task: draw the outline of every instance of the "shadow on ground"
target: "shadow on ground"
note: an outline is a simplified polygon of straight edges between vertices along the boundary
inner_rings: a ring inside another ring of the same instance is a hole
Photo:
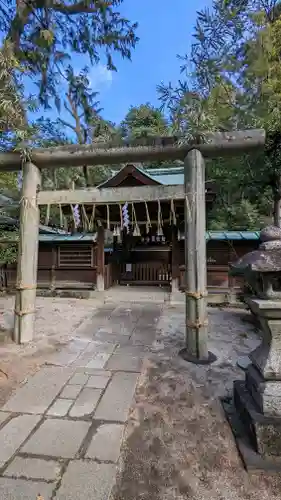
[[[172,308],[165,310],[159,322],[157,337],[151,357],[145,362],[124,439],[116,485],[110,500],[207,500],[281,500],[281,476],[248,475],[242,465],[232,435],[219,402],[219,397],[229,393],[234,379],[243,378],[243,372],[235,366],[238,356],[250,352],[260,341],[251,323],[241,321],[242,312],[211,310],[209,318],[211,324],[209,344],[218,357],[217,362],[208,367],[196,366],[184,362],[177,355],[178,351],[183,345],[183,312]],[[248,321],[249,317],[243,313],[243,317]]]

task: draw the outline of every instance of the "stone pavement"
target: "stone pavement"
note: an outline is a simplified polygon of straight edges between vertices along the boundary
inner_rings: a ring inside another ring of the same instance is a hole
[[[160,305],[147,303],[128,307],[107,304],[99,309],[87,323],[83,323],[76,332],[76,336],[60,351],[48,358],[47,362],[39,371],[17,390],[0,410],[0,500],[35,500],[39,494],[46,500],[108,500],[113,485],[124,428],[132,402],[136,384],[143,360],[156,335],[157,323],[161,313]]]

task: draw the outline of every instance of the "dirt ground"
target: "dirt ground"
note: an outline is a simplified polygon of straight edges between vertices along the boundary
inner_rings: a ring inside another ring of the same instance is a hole
[[[261,474],[251,475],[244,470],[235,443],[218,398],[231,392],[233,380],[244,377],[243,371],[236,367],[236,361],[241,354],[246,354],[258,345],[259,337],[249,322],[249,316],[245,312],[226,310],[210,310],[209,317],[210,326],[209,339],[210,350],[219,357],[215,363],[209,366],[197,366],[184,362],[177,354],[184,344],[183,311],[167,308],[164,312],[159,324],[157,337],[151,357],[145,364],[136,395],[136,399],[127,428],[122,450],[117,481],[111,500],[261,500],[281,500],[281,475],[269,476]]]
[[[36,312],[35,335],[34,341],[26,345],[18,346],[11,341],[0,344],[0,406],[4,403],[14,387],[25,380],[28,375],[38,370],[41,365],[45,363],[48,356],[57,351],[71,340],[75,331],[83,321],[87,321],[94,313],[97,309],[98,303],[94,300],[88,300],[68,298],[52,298],[38,297],[36,304]],[[13,327],[13,320],[14,296],[2,296],[0,299],[0,332],[11,332]]]

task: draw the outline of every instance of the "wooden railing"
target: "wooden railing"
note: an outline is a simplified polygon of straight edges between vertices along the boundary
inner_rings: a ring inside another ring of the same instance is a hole
[[[152,261],[153,262],[147,262],[135,263],[131,264],[131,271],[126,271],[126,265],[124,264],[121,265],[120,279],[120,284],[132,284],[155,285],[169,285],[171,280],[171,272],[170,265]]]

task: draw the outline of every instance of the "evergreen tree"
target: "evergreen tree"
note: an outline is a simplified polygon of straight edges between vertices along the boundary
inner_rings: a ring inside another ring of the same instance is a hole
[[[255,0],[214,0],[211,10],[207,9],[199,12],[194,35],[195,39],[190,53],[181,58],[182,64],[182,71],[186,76],[176,89],[171,85],[159,88],[160,97],[169,110],[175,125],[188,139],[204,135],[205,131],[227,130],[263,127],[267,132],[266,155],[245,156],[234,160],[219,160],[208,165],[207,173],[215,182],[220,181],[221,185],[226,186],[223,205],[232,209],[235,202],[237,214],[245,197],[250,204],[247,209],[251,212],[259,211],[261,222],[268,209],[268,196],[270,187],[274,202],[274,223],[280,225],[281,190],[280,147],[281,104],[280,69],[281,56],[280,3],[267,0],[261,3]]]
[[[35,0],[31,1],[19,0],[15,2],[8,1],[0,3],[0,22],[3,35],[10,43],[14,55],[26,74],[31,76],[33,81],[38,83],[40,102],[48,106],[50,98],[55,98],[57,106],[59,106],[59,97],[58,88],[64,63],[70,60],[70,54],[84,54],[88,55],[92,65],[98,63],[103,52],[105,55],[108,68],[116,69],[113,58],[113,53],[120,53],[122,57],[130,59],[132,50],[138,41],[136,34],[137,23],[132,23],[120,14],[118,9],[124,0],[113,0],[109,2],[105,0],[90,2],[86,0],[77,0],[72,2],[48,0]]]

